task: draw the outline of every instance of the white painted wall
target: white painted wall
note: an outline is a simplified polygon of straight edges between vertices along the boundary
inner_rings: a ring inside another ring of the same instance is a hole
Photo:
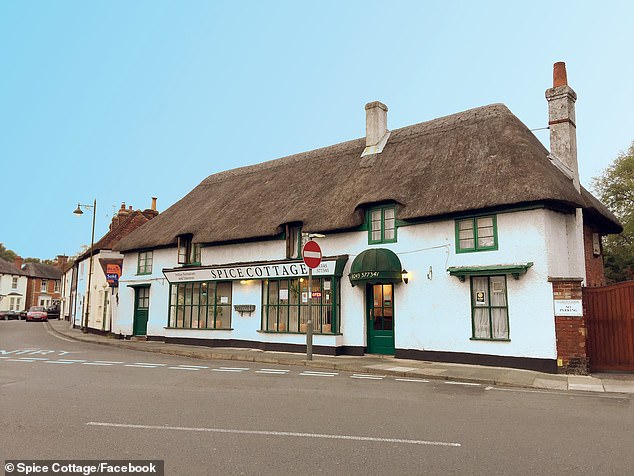
[[[0,274],[0,295],[3,299],[0,299],[0,311],[10,310],[11,302],[11,298],[14,298],[14,309],[17,305],[19,311],[26,309],[26,291],[28,278],[22,275]],[[13,278],[17,277],[17,286],[13,288]],[[20,296],[11,296],[10,293],[16,293]],[[19,304],[17,300],[19,297]]]
[[[333,234],[319,240],[325,256],[350,254],[341,283],[341,335],[333,336],[316,335],[314,344],[334,346],[366,346],[365,302],[363,286],[352,287],[347,277],[354,257],[368,248],[388,248],[398,254],[404,268],[410,272],[410,284],[400,283],[395,285],[395,339],[397,348],[556,359],[552,288],[547,277],[574,272],[578,263],[568,254],[568,248],[575,238],[570,234],[574,216],[545,210],[532,210],[497,214],[498,250],[456,254],[455,249],[455,223],[453,219],[398,228],[398,243],[368,246],[368,233],[364,231]],[[261,283],[257,280],[244,284],[233,281],[232,304],[255,304],[256,310],[250,316],[232,312],[232,330],[165,329],[168,318],[169,284],[160,271],[177,266],[177,249],[154,250],[152,275],[136,276],[138,253],[126,253],[120,287],[119,315],[113,327],[115,333],[132,334],[134,292],[130,284],[151,283],[148,335],[212,339],[235,339],[251,341],[305,344],[305,336],[301,334],[277,334],[260,332],[261,310]],[[514,264],[534,262],[534,266],[518,280],[507,276],[510,342],[471,341],[471,324],[470,283],[448,275],[447,268],[451,266],[476,266]],[[255,261],[283,260],[285,255],[284,240],[207,247],[202,250],[203,266]]]

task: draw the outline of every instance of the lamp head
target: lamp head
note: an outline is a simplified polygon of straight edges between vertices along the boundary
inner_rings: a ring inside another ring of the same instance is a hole
[[[408,284],[409,278],[408,271],[404,269],[401,272],[402,281],[406,284]]]
[[[77,206],[77,208],[72,213],[78,216],[84,215],[83,214],[83,210],[82,212],[79,202]]]

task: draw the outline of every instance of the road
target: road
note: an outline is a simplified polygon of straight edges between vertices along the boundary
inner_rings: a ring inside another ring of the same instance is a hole
[[[182,357],[140,352],[74,341],[52,333],[43,322],[0,321],[0,383],[1,415],[0,458],[14,459],[164,459],[167,475],[252,474],[594,474],[632,474],[634,459],[634,408],[632,396],[527,390],[418,379],[403,379],[259,364],[196,360]]]

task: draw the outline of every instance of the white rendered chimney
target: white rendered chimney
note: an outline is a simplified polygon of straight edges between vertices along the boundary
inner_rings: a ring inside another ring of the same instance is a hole
[[[553,87],[547,90],[545,95],[548,102],[549,116],[550,144],[551,154],[566,166],[576,189],[580,192],[580,184],[578,168],[575,109],[575,104],[577,97],[576,92],[568,85],[565,62],[554,63],[553,72]]]
[[[386,144],[390,134],[387,128],[387,113],[388,109],[386,105],[378,101],[374,101],[365,105],[366,114],[366,146],[361,156],[381,153]]]

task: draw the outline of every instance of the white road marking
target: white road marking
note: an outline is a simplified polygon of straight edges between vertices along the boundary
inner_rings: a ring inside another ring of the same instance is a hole
[[[6,356],[0,356],[0,359],[7,359],[10,357]]]
[[[179,367],[186,368],[204,369],[208,369],[210,367],[206,366],[192,365],[179,364]]]
[[[228,367],[221,367],[218,369],[225,370],[233,370],[246,371],[250,370],[250,368],[246,368]]]
[[[23,359],[27,359],[33,361],[46,361],[50,359],[46,358],[40,358],[30,357],[28,358],[20,358]]]
[[[138,365],[151,366],[155,367],[162,366],[166,366],[166,364],[158,363],[151,363],[137,362],[134,364]]]
[[[114,364],[109,363],[91,362],[83,362],[82,365],[86,365],[101,366],[110,366]]]
[[[381,380],[386,377],[384,376],[375,376],[364,374],[353,374],[350,378],[361,379]]]
[[[22,358],[24,359],[7,359],[7,361],[20,362],[34,362],[34,360],[32,359],[26,359]]]
[[[429,383],[429,380],[422,379],[406,378],[395,378],[396,381],[410,382]]]
[[[443,383],[453,385],[472,386],[481,386],[481,384],[476,383],[464,382],[446,381]]]
[[[436,441],[418,440],[395,438],[366,437],[362,436],[308,433],[277,431],[247,430],[216,428],[206,428],[166,426],[123,424],[100,422],[87,422],[86,426],[95,426],[119,428],[158,430],[185,431],[214,433],[239,434],[269,436],[278,436],[327,439],[340,440],[365,441],[370,442],[393,443],[455,447],[461,447],[461,443]]]
[[[73,364],[77,362],[69,361],[64,361],[56,360],[58,361],[50,360],[45,362],[46,363],[64,364]]]
[[[239,373],[249,369],[239,369],[221,368],[215,368],[210,370],[220,372],[230,372]]]
[[[287,373],[291,371],[287,369],[277,369],[263,368],[259,370],[265,371],[278,372]]]
[[[199,368],[181,367],[168,367],[168,369],[184,370],[197,371],[202,370]]]
[[[143,368],[158,368],[157,366],[146,364],[125,364],[126,367]]]
[[[289,373],[291,371],[287,370],[283,370],[265,369],[261,369],[256,371],[256,373],[263,374],[281,375],[285,375]]]
[[[125,362],[119,361],[94,361],[97,363],[114,364],[122,364]]]
[[[86,360],[78,359],[80,360],[68,359],[58,359],[59,361],[70,362],[79,363],[86,362]]]
[[[299,374],[302,376],[306,376],[327,377],[332,377],[338,375],[338,373],[334,372],[327,372],[309,371],[305,371]]]

